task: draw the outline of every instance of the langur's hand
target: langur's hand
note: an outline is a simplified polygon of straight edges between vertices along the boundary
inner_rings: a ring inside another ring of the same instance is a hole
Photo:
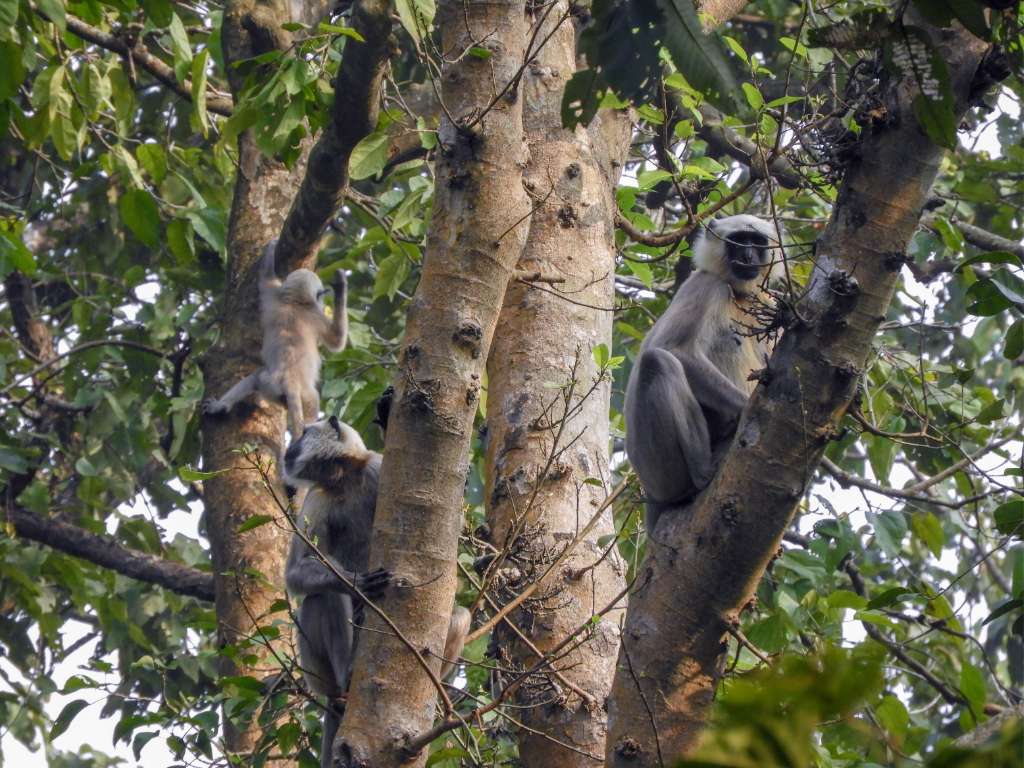
[[[345,292],[347,288],[347,277],[343,269],[338,268],[335,272],[332,279],[332,285],[335,295],[338,295]]]
[[[380,568],[369,572],[362,573],[357,575],[355,581],[355,585],[361,593],[372,599],[381,596],[392,581],[392,574],[387,568]]]

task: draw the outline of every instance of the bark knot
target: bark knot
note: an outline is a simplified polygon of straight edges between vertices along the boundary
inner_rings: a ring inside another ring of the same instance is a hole
[[[631,737],[627,736],[619,740],[615,747],[616,754],[624,759],[632,760],[638,758],[643,751],[640,743]]]
[[[453,334],[453,341],[458,345],[467,349],[474,359],[479,358],[481,352],[481,348],[483,333],[479,324],[471,320],[462,323]]]

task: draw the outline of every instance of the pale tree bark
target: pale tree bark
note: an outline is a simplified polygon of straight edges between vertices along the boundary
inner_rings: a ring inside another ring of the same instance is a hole
[[[696,747],[715,694],[726,632],[749,600],[792,517],[793,511],[847,408],[869,357],[872,340],[889,306],[909,240],[915,230],[943,153],[923,133],[910,105],[917,88],[907,80],[889,91],[887,120],[865,129],[856,159],[848,167],[831,220],[817,247],[809,295],[799,304],[797,322],[786,331],[746,409],[738,433],[714,481],[690,507],[667,512],[648,539],[647,554],[630,601],[619,664],[609,704],[608,764],[616,768],[669,765]],[[960,28],[934,32],[950,70],[958,115],[962,115],[977,83],[971,83],[987,46]]]
[[[223,418],[202,420],[202,452],[204,470],[222,472],[204,482],[204,496],[214,578],[215,604],[220,645],[234,644],[254,635],[256,624],[271,621],[270,606],[284,596],[283,567],[290,538],[286,523],[265,525],[240,534],[237,528],[255,514],[274,514],[274,505],[252,460],[268,466],[281,452],[284,427],[284,409],[254,401]],[[243,132],[238,139],[238,166],[228,230],[228,273],[222,303],[222,317],[219,341],[201,360],[207,395],[217,396],[260,365],[260,336],[254,267],[265,245],[277,236],[305,172],[309,144],[292,169],[261,153],[251,132]],[[231,0],[225,10],[223,30],[224,55],[235,102],[239,100],[246,68],[233,65],[275,47],[287,46],[290,36],[280,26],[290,20],[290,6],[285,2],[257,3],[253,0]],[[259,725],[225,722],[224,747],[229,753],[243,756],[251,753],[260,736]],[[222,673],[266,678],[280,670],[269,653],[255,653],[255,663],[223,661]],[[300,16],[314,18],[323,13],[324,4],[314,0],[296,6]],[[246,458],[237,452],[244,443],[253,446],[256,454]],[[278,767],[293,763],[283,759],[274,762]],[[310,266],[310,258],[296,266]]]
[[[600,610],[623,599],[624,567],[614,552],[606,554],[598,540],[614,534],[611,505],[602,505],[610,491],[608,416],[611,379],[599,380],[591,350],[601,343],[611,350],[614,295],[614,189],[629,144],[631,125],[626,112],[602,111],[590,129],[562,129],[560,111],[564,85],[576,69],[574,31],[565,1],[538,7],[530,37],[540,46],[524,78],[524,123],[530,156],[525,179],[535,207],[519,273],[539,273],[565,281],[551,285],[512,283],[506,295],[488,365],[486,482],[487,518],[493,545],[509,554],[494,560],[483,578],[487,584],[498,571],[519,574],[511,583],[499,578],[498,605],[503,605],[551,569],[534,593],[495,628],[501,668],[534,668],[540,657],[577,632],[580,645],[515,689],[513,715],[525,726],[518,731],[520,760],[523,766],[594,766],[603,763],[606,717],[603,703],[610,689],[618,651],[621,608],[607,613],[592,627],[587,622]],[[597,512],[600,518],[555,568],[549,568]]]
[[[420,735],[430,730],[438,694],[437,676],[457,583],[455,569],[468,457],[484,367],[505,290],[525,243],[530,206],[521,180],[527,154],[523,140],[521,88],[518,82],[526,41],[524,0],[449,0],[438,9],[445,65],[440,79],[444,116],[440,129],[434,206],[421,280],[411,304],[400,351],[371,547],[370,567],[386,566],[396,574],[396,583],[378,604],[381,615],[368,608],[367,627],[361,631],[345,715],[334,755],[344,767],[422,765],[426,756]],[[470,50],[486,49],[488,55],[477,55]]]

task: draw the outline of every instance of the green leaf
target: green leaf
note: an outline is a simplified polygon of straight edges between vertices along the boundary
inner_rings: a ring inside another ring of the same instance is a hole
[[[961,670],[959,685],[960,692],[966,697],[971,707],[972,712],[977,716],[981,715],[983,711],[986,697],[986,688],[984,678],[981,671],[976,667],[964,661]]]
[[[37,0],[37,6],[42,13],[48,18],[63,32],[66,28],[66,14],[63,0]]]
[[[870,600],[867,605],[868,610],[875,610],[889,606],[901,601],[908,596],[918,594],[913,590],[903,587],[892,587],[884,591]]]
[[[561,106],[561,118],[563,127],[572,130],[578,125],[588,126],[598,111],[605,87],[604,81],[595,69],[584,69],[574,73],[565,86]]]
[[[237,528],[237,533],[242,533],[259,527],[273,521],[275,519],[273,515],[257,514],[250,517]]]
[[[968,257],[962,260],[956,267],[957,272],[968,266],[977,263],[1006,264],[1011,264],[1019,267],[1024,266],[1018,256],[1008,251],[985,251]]]
[[[352,153],[349,165],[349,170],[352,180],[360,180],[374,176],[380,172],[387,163],[389,138],[386,130],[376,130],[358,143]]]
[[[209,51],[205,48],[193,59],[191,68],[192,80],[191,95],[192,95],[194,123],[204,138],[208,135],[209,125],[206,103],[207,65]]]
[[[23,474],[28,471],[29,465],[25,457],[18,453],[13,449],[8,447],[0,446],[0,468],[15,474]]]
[[[217,477],[229,471],[229,469],[213,471],[201,471],[186,467],[181,467],[178,471],[178,476],[182,481],[187,482],[201,481]]]
[[[1003,603],[990,613],[988,617],[982,622],[982,627],[998,618],[1011,612],[1016,609],[1024,608],[1024,599],[1020,598],[1016,598]]]
[[[736,100],[737,84],[720,38],[705,33],[692,0],[656,0],[665,17],[665,31],[663,43],[679,71],[693,87],[706,96],[708,100],[731,114],[737,111],[738,104]]]
[[[1024,354],[1024,319],[1018,319],[1014,323],[1008,330],[1005,337],[1005,342],[1003,352],[1003,358],[1010,360],[1015,360]]]
[[[156,184],[160,184],[166,176],[168,167],[165,150],[157,143],[145,143],[138,146],[135,151],[135,156],[138,163]]]
[[[1024,499],[1015,499],[1006,502],[997,507],[994,513],[994,518],[997,530],[1004,535],[1010,535],[1016,533],[1019,537],[1024,538],[1022,527],[1024,523]]]
[[[875,709],[875,714],[882,726],[891,734],[901,738],[905,736],[910,724],[910,716],[906,708],[900,700],[890,694],[883,697],[882,701]]]
[[[22,52],[19,46],[11,42],[0,42],[0,102],[17,93],[18,88],[24,80],[26,73],[22,59]],[[0,10],[2,10],[5,0],[0,0]],[[15,15],[17,11],[17,3],[14,3]]]
[[[132,232],[138,239],[151,248],[155,248],[158,244],[160,229],[160,218],[158,206],[152,196],[147,190],[133,189],[124,193],[119,201],[118,208],[125,223]]]
[[[182,266],[186,266],[194,262],[196,257],[193,233],[192,227],[188,221],[183,219],[174,219],[168,224],[166,233],[167,237],[167,244],[177,263]]]
[[[174,13],[169,26],[169,33],[171,37],[175,76],[179,83],[184,83],[189,72],[193,57],[190,43],[187,33],[179,16]]]
[[[915,514],[911,519],[911,528],[915,534],[929,549],[937,557],[941,556],[945,540],[941,523],[935,515],[929,512]]]
[[[351,38],[360,42],[365,42],[365,39],[354,28],[335,25],[324,22],[320,22],[318,26],[318,30],[326,33],[342,35]]]
[[[374,298],[380,298],[385,296],[392,299],[410,273],[410,264],[405,255],[399,252],[393,252],[379,263],[374,286]]]
[[[0,0],[0,24],[5,28],[14,28],[19,14],[19,4],[18,0]]]
[[[396,0],[395,6],[402,24],[408,33],[419,46],[425,36],[429,34],[435,14],[435,5],[434,0]]]
[[[748,103],[754,111],[761,109],[764,105],[764,100],[761,94],[755,86],[750,83],[743,82],[741,86]]]
[[[75,699],[64,706],[54,722],[49,734],[49,739],[51,742],[65,732],[79,712],[88,706],[88,702],[81,699]]]

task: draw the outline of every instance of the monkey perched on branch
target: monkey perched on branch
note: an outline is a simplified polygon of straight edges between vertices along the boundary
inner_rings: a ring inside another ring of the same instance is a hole
[[[343,270],[337,270],[333,277],[334,307],[333,319],[325,316],[323,300],[327,290],[314,272],[306,269],[294,270],[282,282],[275,273],[276,240],[265,247],[260,266],[260,321],[263,332],[262,353],[263,367],[242,379],[220,398],[205,400],[203,410],[206,415],[225,415],[240,401],[256,392],[273,402],[283,402],[288,412],[288,428],[293,440],[297,439],[307,421],[315,419],[319,411],[318,385],[321,365],[320,344],[335,352],[344,349],[347,338],[347,282]]]
[[[652,533],[663,510],[687,500],[710,483],[716,469],[714,457],[735,432],[742,409],[755,385],[750,373],[765,366],[767,346],[744,329],[755,304],[762,300],[760,286],[774,264],[781,264],[781,234],[773,223],[750,215],[736,215],[709,222],[701,238],[694,244],[693,261],[696,270],[681,286],[670,305],[645,337],[628,381],[625,405],[627,454],[640,480],[647,500],[646,529]]]

